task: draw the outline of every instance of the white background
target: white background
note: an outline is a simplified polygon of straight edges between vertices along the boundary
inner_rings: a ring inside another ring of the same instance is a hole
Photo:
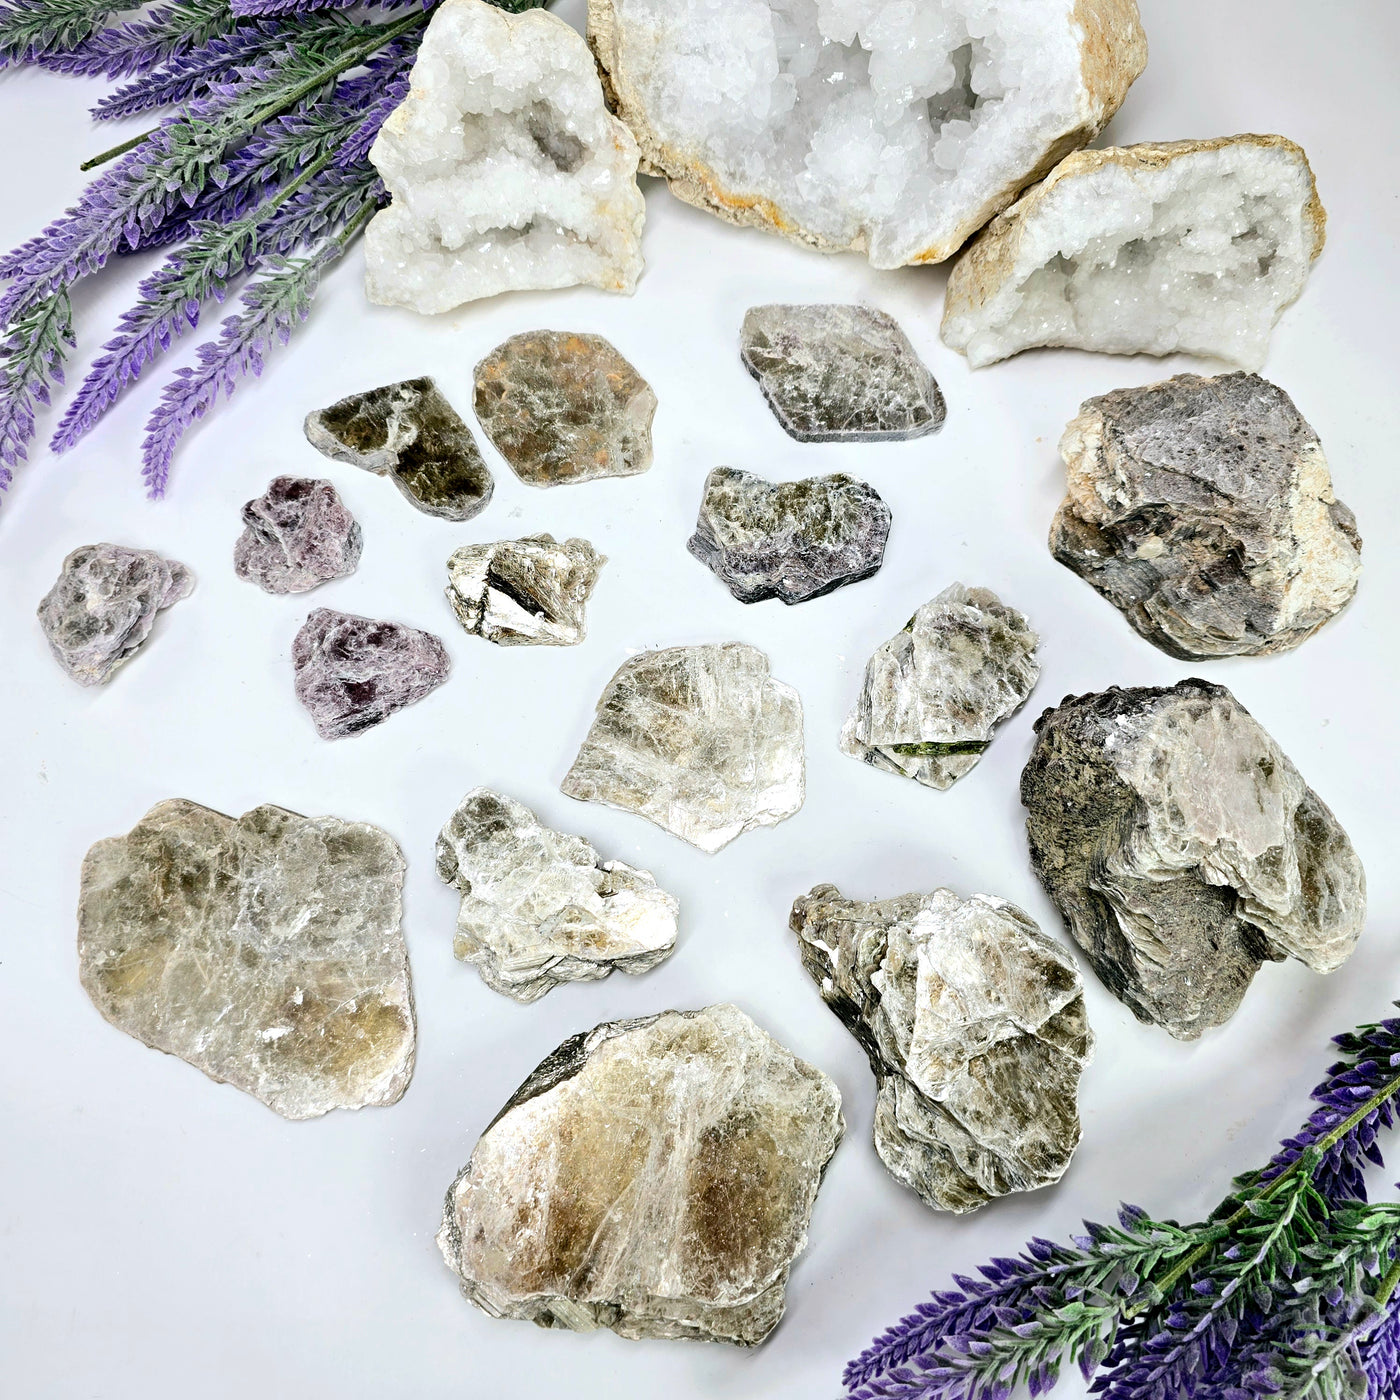
[[[1142,0],[1152,60],[1107,136],[1113,142],[1282,131],[1307,147],[1330,218],[1328,245],[1299,304],[1283,317],[1266,368],[1317,428],[1366,542],[1364,579],[1353,607],[1291,656],[1187,666],[1161,655],[1046,551],[1045,535],[1064,483],[1055,443],[1084,397],[1205,365],[1039,351],[974,374],[938,341],[941,271],[882,272],[712,221],[647,182],[646,274],[632,300],[587,291],[507,296],[432,320],[364,304],[358,251],[332,277],[294,345],[187,440],[164,503],[143,500],[136,446],[161,378],[191,355],[193,339],[138,385],[89,442],[63,459],[38,450],[0,508],[0,1114],[0,1390],[10,1397],[533,1397],[805,1400],[838,1394],[841,1364],[936,1285],[1036,1233],[1061,1236],[1125,1198],[1178,1219],[1196,1218],[1307,1115],[1307,1093],[1329,1061],[1327,1035],[1383,1014],[1400,989],[1395,645],[1397,228],[1395,88],[1400,18],[1390,0]],[[1333,977],[1267,964],[1234,1020],[1190,1046],[1140,1024],[1085,971],[1099,1055],[1083,1079],[1084,1142],[1063,1184],[959,1218],[934,1213],[884,1172],[869,1143],[874,1083],[862,1054],[803,974],[786,915],[794,896],[827,879],[861,899],[942,885],[1009,897],[1059,936],[1062,926],[1029,869],[1016,786],[1039,711],[1073,691],[1174,682],[1192,671],[1231,686],[1347,827],[1370,875],[1371,920],[1355,956]],[[838,1081],[848,1122],[791,1279],[786,1320],[761,1350],[554,1332],[488,1318],[463,1301],[433,1242],[445,1188],[506,1096],[559,1040],[598,1021],[729,999]],[[409,857],[406,915],[420,1021],[418,1072],[400,1105],[295,1124],[105,1024],[79,989],[73,918],[82,853],[173,795],[235,814],[263,802],[379,823]],[[646,476],[543,491],[521,484],[488,447],[497,495],[482,517],[458,526],[417,514],[388,483],[320,457],[301,438],[303,414],[349,392],[428,372],[465,412],[475,362],[508,334],[542,327],[596,331],[610,337],[656,388],[655,464]],[[733,638],[760,645],[806,705],[808,800],[798,816],[709,858],[637,817],[571,801],[557,791],[605,683],[625,656],[651,646]],[[474,784],[495,785],[612,856],[649,868],[682,902],[679,950],[651,975],[563,988],[530,1008],[504,1000],[450,955],[455,896],[432,872],[434,833]],[[1041,685],[973,774],[944,795],[855,763],[835,748],[866,657],[953,579],[989,587],[1028,613],[1043,637]],[[751,303],[863,299],[895,315],[941,381],[950,409],[941,435],[905,444],[800,446],[783,435],[736,356],[737,327]],[[705,473],[724,463],[787,479],[840,469],[872,481],[894,511],[886,564],[876,578],[799,607],[740,605],[685,549]],[[293,698],[289,641],[316,605],[403,621],[441,634],[455,661],[449,684],[364,736],[327,744]],[[445,558],[456,545],[542,531],[586,536],[609,557],[578,649],[498,649],[459,630],[442,596]],[[101,539],[158,549],[195,569],[197,592],[163,616],[148,648],[106,688],[82,690],[51,661],[33,614],[69,549]],[[115,139],[84,116],[99,87],[30,71],[0,76],[0,244],[25,239],[80,191],[77,161]],[[330,477],[365,528],[359,572],[305,597],[272,598],[233,576],[239,506],[284,471]],[[129,260],[83,288],[78,304],[83,364],[125,308],[145,261]]]

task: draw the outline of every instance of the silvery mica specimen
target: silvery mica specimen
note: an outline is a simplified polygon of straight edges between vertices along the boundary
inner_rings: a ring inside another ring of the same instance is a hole
[[[246,503],[241,513],[245,528],[234,547],[235,573],[272,594],[300,593],[354,572],[362,552],[362,530],[329,481],[287,476],[275,477],[262,497]]]
[[[874,1128],[875,1149],[889,1171],[935,1209],[965,1213],[1007,1193],[1034,1189],[1060,1180],[1081,1138],[1077,1093],[1081,1071],[1093,1056],[1094,1038],[1086,1019],[1082,979],[1072,959],[1025,913],[1003,900],[981,894],[965,900],[946,889],[872,902],[848,900],[827,883],[794,902],[791,918],[805,966],[827,1002],[866,1051],[878,1083]]]
[[[217,1082],[233,1084],[289,1119],[308,1119],[336,1108],[392,1105],[403,1095],[414,1068],[415,1022],[408,956],[400,925],[405,862],[395,840],[375,826],[328,817],[308,818],[268,804],[234,819],[187,800],[161,801],[126,835],[98,841],[84,858],[78,920],[79,969],[82,985],[103,1017],[131,1036],[191,1063]]]
[[[908,777],[943,791],[975,767],[990,744],[996,727],[1024,704],[1039,678],[1038,637],[1023,614],[1005,605],[990,591],[954,583],[919,609],[902,630],[877,650],[867,665],[860,694],[841,732],[841,751],[872,766]]]
[[[1119,390],[1087,401],[1065,431],[1060,447],[1068,472],[1068,495],[1050,531],[1053,556],[1084,578],[1118,608],[1138,632],[1170,655],[1184,659],[1267,654],[1294,648],[1348,604],[1358,585],[1361,542],[1352,512],[1336,499],[1321,442],[1285,392],[1255,374],[1233,373],[1210,379],[1186,374],[1152,386]]]
[[[467,1298],[490,1315],[582,1331],[606,1327],[627,1338],[690,1338],[755,1346],[779,1323],[791,1264],[805,1246],[808,1222],[823,1173],[844,1132],[839,1093],[830,1079],[780,1045],[731,1004],[609,1023],[566,1041],[540,1064],[486,1129],[447,1194],[438,1244]]]
[[[603,337],[585,333],[538,331],[511,336],[476,365],[474,406],[483,430],[520,479],[533,486],[545,487],[646,472],[652,462],[651,424],[657,405],[656,395],[632,365]]]
[[[563,982],[599,980],[616,970],[640,975],[670,956],[677,936],[678,902],[658,887],[650,874],[619,861],[602,862],[586,839],[545,828],[525,805],[485,788],[476,788],[464,798],[437,838],[436,865],[439,878],[463,892],[454,942],[455,957],[476,965],[488,986],[522,1003],[533,1002]]]
[[[825,595],[839,587],[870,577],[880,568],[891,523],[890,510],[872,486],[841,473],[786,483],[773,483],[746,471],[720,466],[706,478],[695,534],[687,541],[690,552],[714,572],[740,602],[751,603],[777,597],[789,605]]]
[[[296,696],[308,710],[322,739],[336,739],[359,733],[384,721],[392,714],[424,697],[447,679],[451,662],[440,640],[432,634],[393,622],[380,621],[327,609],[315,609],[297,633],[292,646]]]
[[[500,645],[574,646],[585,638],[585,607],[606,557],[597,553],[588,541],[574,537],[560,544],[549,534],[461,547],[449,557],[446,595],[460,623],[468,631]]]
[[[805,788],[802,707],[797,691],[771,677],[768,656],[750,645],[731,642],[650,650],[628,660],[617,671],[598,702],[594,723],[560,789],[569,796],[635,812],[711,854],[753,827],[775,825],[801,808]]]
[[[863,306],[836,304],[802,305],[773,304],[749,309],[741,329],[741,356],[786,433],[802,442],[903,440],[938,431],[947,412],[940,388],[896,322],[886,313]]]
[[[429,377],[421,377],[354,394],[307,416],[304,427],[307,440],[325,455],[391,478],[409,501],[426,514],[458,522],[474,518],[490,501],[495,484],[470,430]]]
[[[192,593],[195,578],[187,566],[153,552],[104,543],[77,548],[66,557],[58,579],[38,607],[37,616],[56,660],[69,676],[85,686],[103,684],[140,650],[150,636],[157,614]]]
[[[1296,957],[1317,972],[1332,972],[1348,958],[1365,923],[1365,874],[1344,830],[1273,740],[1224,687],[1189,678],[1170,688],[1118,689],[1068,698],[1039,717],[1036,745],[1020,780],[1033,866],[1103,983],[1143,1021],[1157,1023],[1179,1039],[1193,1039],[1232,1016],[1262,960]]]

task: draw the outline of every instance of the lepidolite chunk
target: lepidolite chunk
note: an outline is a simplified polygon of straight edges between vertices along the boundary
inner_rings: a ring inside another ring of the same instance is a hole
[[[572,646],[582,641],[586,631],[585,609],[605,560],[585,539],[573,538],[560,543],[549,534],[461,547],[449,559],[446,595],[460,623],[468,631],[499,645],[537,645]]]
[[[362,530],[329,481],[282,476],[274,479],[263,496],[245,504],[241,515],[246,528],[235,544],[234,559],[236,574],[275,595],[307,592],[321,584],[353,573],[362,553]]]

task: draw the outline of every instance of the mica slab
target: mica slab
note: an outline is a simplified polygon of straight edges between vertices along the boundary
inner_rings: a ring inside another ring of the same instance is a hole
[[[574,646],[583,640],[586,632],[585,608],[606,558],[597,553],[588,541],[574,537],[561,543],[546,534],[519,539],[461,547],[449,558],[446,596],[464,630],[502,646],[533,645]]]
[[[245,528],[235,545],[234,560],[236,574],[272,594],[299,594],[355,572],[362,552],[362,530],[329,481],[279,475],[262,496],[245,504],[241,513]]]

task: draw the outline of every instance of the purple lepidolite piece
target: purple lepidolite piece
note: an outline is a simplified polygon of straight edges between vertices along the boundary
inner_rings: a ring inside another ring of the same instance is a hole
[[[287,476],[275,477],[262,497],[245,503],[241,514],[246,528],[235,545],[234,558],[236,574],[274,595],[307,592],[323,583],[349,575],[357,567],[362,549],[362,530],[329,481]]]

